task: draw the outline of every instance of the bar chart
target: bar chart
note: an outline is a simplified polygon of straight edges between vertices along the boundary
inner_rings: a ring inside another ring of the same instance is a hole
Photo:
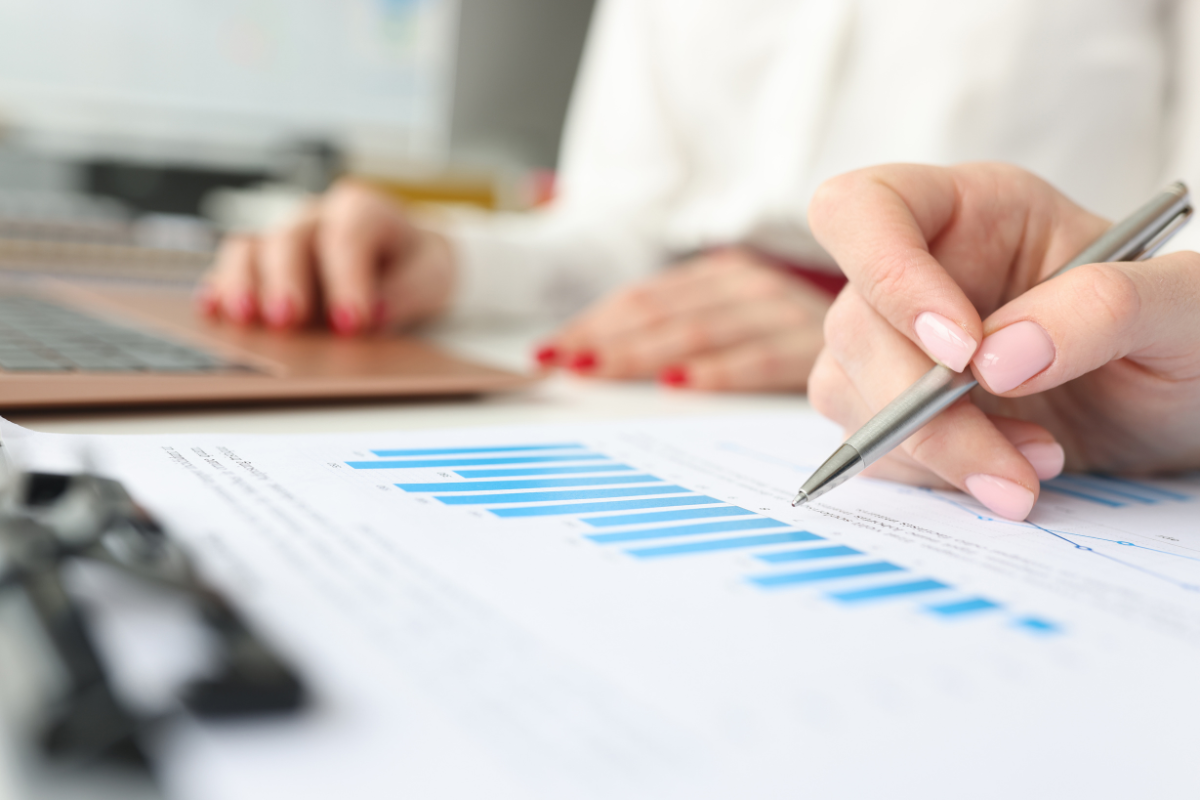
[[[639,562],[657,562],[722,553],[747,556],[738,561],[743,584],[763,592],[812,591],[841,606],[859,606],[908,601],[933,618],[946,620],[1004,615],[1016,626],[1034,633],[1057,633],[1060,627],[1046,620],[1013,614],[998,602],[958,591],[954,586],[784,522],[667,480],[577,442],[431,449],[371,449],[372,459],[345,461],[354,470],[388,471],[387,480],[404,493],[426,497],[443,506],[480,510],[498,522],[511,524],[538,519],[571,520],[581,539],[598,548],[614,549]],[[419,471],[421,480],[405,480],[412,471]],[[436,470],[437,480],[429,480],[429,470]]]

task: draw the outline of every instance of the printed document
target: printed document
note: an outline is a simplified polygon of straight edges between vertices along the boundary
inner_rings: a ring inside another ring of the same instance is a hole
[[[1045,483],[1028,523],[998,519],[967,495],[857,478],[802,509],[788,505],[798,485],[841,441],[841,431],[811,413],[344,435],[63,436],[3,427],[4,451],[19,466],[52,470],[90,467],[124,482],[299,670],[312,690],[313,707],[295,719],[212,725],[184,719],[161,744],[162,771],[171,795],[182,798],[764,798],[1103,798],[1200,796],[1200,475],[1155,478],[1067,475]]]

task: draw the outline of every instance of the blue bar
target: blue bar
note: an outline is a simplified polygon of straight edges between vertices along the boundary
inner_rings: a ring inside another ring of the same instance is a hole
[[[720,522],[636,530],[602,534],[588,534],[587,538],[599,544],[603,544],[713,533],[719,533],[767,528],[788,527],[788,524],[772,519],[758,517],[742,520],[735,520]]]
[[[1123,507],[1127,504],[1116,501],[1081,492],[1060,486],[1048,482],[1042,484],[1042,489],[1057,493],[1075,497],[1081,499],[1111,507]]]
[[[635,474],[612,476],[588,476],[569,478],[513,480],[494,480],[404,484],[394,484],[399,488],[407,492],[472,492],[589,486],[621,484],[662,483],[662,479],[652,475]]]
[[[1126,490],[1114,488],[1101,484],[1096,480],[1088,480],[1084,477],[1072,475],[1060,475],[1056,481],[1074,484],[1086,489],[1118,496],[1144,504],[1157,504],[1159,500],[1130,492]]]
[[[702,495],[684,495],[680,496],[606,502],[557,504],[553,505],[502,508],[487,509],[494,515],[507,518],[521,517],[573,515],[588,513],[682,506],[719,503],[717,499]]]
[[[582,520],[591,526],[601,528],[637,524],[650,524],[695,519],[737,516],[759,516],[750,511],[739,507],[725,505],[720,507],[678,510],[588,518]]]
[[[557,463],[580,460],[605,460],[609,457],[599,454],[565,455],[551,456],[527,456],[475,459],[463,459],[447,458],[432,460],[409,460],[349,461],[345,462],[349,467],[357,469],[433,468],[538,463]]]
[[[486,447],[441,448],[437,449],[396,449],[370,450],[373,454],[384,457],[456,455],[476,453],[498,453],[551,450],[580,450],[584,449],[582,445],[575,443],[563,443],[561,444],[550,444]]]
[[[1057,624],[1036,618],[1022,618],[1015,622],[1016,626],[1038,633],[1048,634],[1053,633],[1061,633],[1061,628]]]
[[[1000,608],[999,604],[982,598],[974,598],[966,600],[928,606],[927,610],[933,613],[944,616],[954,616],[992,610]]]
[[[1113,483],[1137,489],[1137,490],[1163,496],[1169,499],[1180,501],[1192,500],[1191,496],[1170,490],[1128,480],[1106,475],[1091,475],[1088,476],[1107,483]]]
[[[945,584],[935,580],[926,579],[907,583],[839,592],[828,593],[829,597],[840,602],[850,603],[882,599],[951,588]]]
[[[871,563],[812,571],[777,574],[749,577],[749,581],[763,588],[774,588],[880,573],[904,571],[902,567],[886,562],[873,562]]]
[[[647,486],[621,488],[530,492],[508,494],[464,495],[436,496],[436,499],[447,505],[480,505],[526,503],[565,500],[584,500],[678,493],[689,493],[688,488],[672,485],[653,485]]]
[[[763,554],[756,557],[769,563],[781,563],[858,555],[862,555],[862,552],[847,546],[832,546]]]
[[[574,466],[561,466],[503,469],[460,469],[454,471],[456,475],[465,479],[480,478],[500,478],[589,473],[634,471],[634,468],[623,464],[612,463],[610,464],[586,464]]]
[[[626,550],[627,553],[639,558],[648,558],[685,555],[705,552],[782,544],[810,540],[814,535],[805,531],[790,531],[783,533],[726,538],[672,545]]]

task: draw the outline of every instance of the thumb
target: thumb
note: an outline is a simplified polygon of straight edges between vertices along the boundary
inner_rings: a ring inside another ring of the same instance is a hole
[[[999,309],[984,322],[985,337],[972,360],[977,378],[993,394],[1019,397],[1047,390],[1122,358],[1169,364],[1171,369],[1196,361],[1200,331],[1200,253],[1180,252],[1142,262],[1085,265],[1037,286]]]

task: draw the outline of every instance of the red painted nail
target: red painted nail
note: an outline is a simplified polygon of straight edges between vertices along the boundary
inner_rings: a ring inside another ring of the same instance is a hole
[[[387,307],[384,299],[378,299],[373,303],[371,316],[372,324],[375,328],[382,328],[386,322],[387,316]]]
[[[239,324],[247,324],[253,321],[256,313],[256,305],[254,297],[249,294],[245,293],[228,300],[225,305],[225,311],[230,320]]]
[[[688,385],[689,381],[689,377],[686,368],[681,366],[669,366],[660,373],[659,379],[661,383],[669,386],[680,387]]]
[[[578,354],[572,358],[569,365],[571,369],[581,372],[589,371],[595,368],[598,362],[595,354],[589,351],[585,351]]]
[[[546,345],[538,348],[535,352],[535,358],[539,365],[546,366],[552,366],[558,361],[559,355],[557,348],[552,345]]]
[[[199,288],[195,296],[195,302],[201,314],[208,317],[213,317],[218,313],[220,305],[219,300],[214,291],[208,286]]]
[[[287,328],[294,320],[294,304],[291,298],[285,296],[271,299],[263,304],[263,317],[269,326],[276,329]]]
[[[353,335],[358,332],[360,326],[359,315],[353,307],[342,305],[338,305],[331,309],[329,317],[331,326],[335,333],[345,336]]]

